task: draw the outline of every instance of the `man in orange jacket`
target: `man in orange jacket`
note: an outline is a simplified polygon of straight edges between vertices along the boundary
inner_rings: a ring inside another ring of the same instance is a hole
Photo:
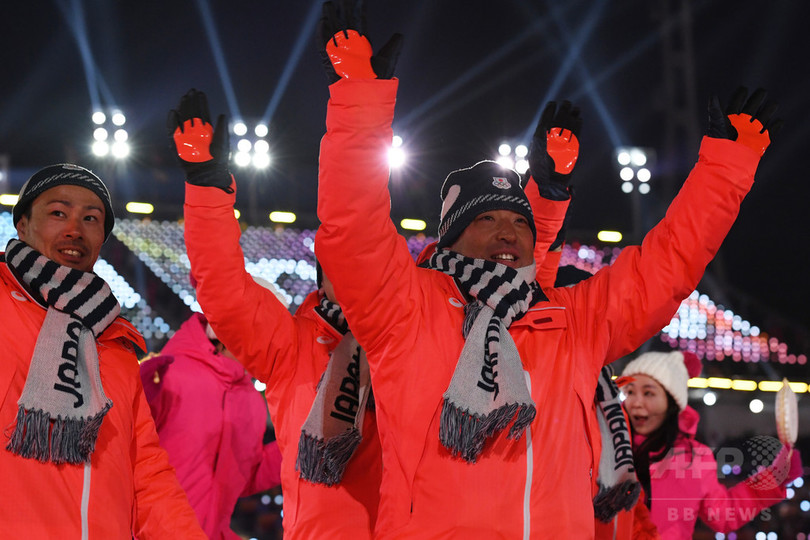
[[[630,352],[664,326],[683,298],[692,292],[734,220],[767,144],[771,108],[761,107],[761,94],[722,111],[715,102],[710,109],[711,124],[697,164],[665,217],[638,246],[627,247],[613,264],[575,287],[543,290],[535,283],[533,219],[516,174],[483,164],[451,173],[443,184],[438,249],[425,269],[416,266],[391,220],[385,149],[390,145],[397,81],[392,78],[397,49],[385,46],[374,56],[350,1],[339,12],[329,3],[321,32],[325,68],[332,82],[320,158],[318,213],[322,224],[316,236],[316,254],[368,359],[377,407],[384,467],[376,532],[379,538],[593,538],[592,462],[586,425],[601,366]]]
[[[109,192],[100,179],[86,168],[60,163],[37,171],[22,188],[12,214],[19,238],[10,240],[0,262],[0,341],[5,345],[0,368],[0,426],[4,427],[0,452],[0,520],[3,536],[10,538],[165,538],[205,538],[159,442],[141,384],[133,345],[145,350],[143,338],[131,324],[119,316],[120,307],[107,283],[92,271],[101,247],[113,228],[114,218]]]
[[[332,294],[328,279],[319,280],[320,289],[309,294],[294,315],[267,289],[257,284],[244,267],[244,256],[239,242],[241,231],[233,212],[236,184],[228,169],[229,144],[224,116],[212,126],[205,94],[193,89],[183,96],[177,109],[170,114],[169,129],[186,176],[184,215],[186,245],[200,303],[217,337],[254,377],[267,384],[265,393],[282,457],[281,472],[284,538],[371,538],[376,519],[382,463],[375,413],[365,407],[370,390],[367,364]]]

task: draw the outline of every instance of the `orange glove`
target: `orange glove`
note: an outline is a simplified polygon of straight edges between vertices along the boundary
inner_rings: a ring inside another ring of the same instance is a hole
[[[771,101],[765,101],[766,91],[761,88],[757,90],[746,100],[748,90],[741,85],[732,96],[726,109],[722,110],[718,99],[715,95],[710,99],[709,108],[709,124],[707,132],[707,136],[715,138],[724,138],[739,142],[758,152],[761,157],[771,142],[771,137],[781,129],[783,121],[771,119],[778,108],[777,104]]]
[[[365,36],[365,22],[364,5],[361,0],[344,0],[336,6],[335,2],[328,1],[323,4],[323,14],[318,26],[318,34],[320,41],[320,52],[324,69],[331,84],[343,78],[384,79],[391,79],[402,47],[402,35],[397,33],[374,56],[370,42]]]
[[[169,112],[167,127],[188,182],[195,185],[219,187],[227,192],[231,191],[231,176],[228,169],[229,151],[229,137],[224,115],[219,115],[215,129],[211,124],[207,100],[203,92],[191,89],[183,96],[177,109]]]

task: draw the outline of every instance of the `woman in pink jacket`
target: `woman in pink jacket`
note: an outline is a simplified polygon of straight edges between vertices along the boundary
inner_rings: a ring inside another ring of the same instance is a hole
[[[148,402],[157,427],[160,443],[168,452],[170,461],[206,534],[212,539],[234,539],[239,538],[229,527],[236,499],[275,487],[280,483],[281,455],[276,442],[262,444],[268,413],[264,398],[254,387],[245,369],[219,342],[202,314],[196,313],[186,320],[157,356],[141,363],[141,377]]]
[[[738,529],[756,517],[759,512],[783,500],[786,495],[785,486],[801,474],[801,460],[798,450],[785,447],[774,457],[771,465],[731,488],[726,488],[717,480],[717,465],[712,449],[694,439],[699,418],[698,413],[687,405],[687,382],[690,377],[698,376],[701,369],[700,361],[693,353],[674,351],[669,353],[655,352],[644,353],[629,363],[623,371],[624,406],[630,419],[633,436],[633,450],[637,473],[643,486],[652,520],[665,540],[691,538],[698,518],[714,530],[724,533]]]

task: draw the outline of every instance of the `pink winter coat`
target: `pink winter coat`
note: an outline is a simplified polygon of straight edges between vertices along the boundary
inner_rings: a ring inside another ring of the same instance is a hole
[[[214,346],[205,333],[206,319],[198,313],[187,320],[169,341],[158,356],[141,363],[141,376],[147,398],[157,427],[160,443],[168,451],[170,464],[175,467],[178,479],[208,537],[212,539],[239,538],[228,526],[237,498],[269,489],[280,483],[281,456],[275,442],[265,445],[262,441],[266,426],[267,410],[263,396],[256,391],[244,368],[235,360],[216,353]]]
[[[758,513],[784,499],[786,495],[786,488],[763,480],[756,490],[748,480],[727,489],[718,480],[717,462],[710,448],[694,439],[699,418],[695,410],[688,406],[679,416],[681,434],[677,438],[673,449],[668,456],[650,465],[651,489],[651,518],[664,540],[687,539],[692,538],[696,520],[700,519],[715,531],[726,533],[738,529],[756,517]]]

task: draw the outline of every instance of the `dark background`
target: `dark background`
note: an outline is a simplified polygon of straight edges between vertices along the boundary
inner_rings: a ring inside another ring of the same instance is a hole
[[[744,203],[739,218],[701,287],[715,299],[788,341],[794,353],[810,353],[807,274],[810,189],[805,165],[810,137],[807,7],[805,2],[707,1],[580,1],[380,0],[367,3],[369,37],[377,48],[396,30],[405,34],[405,45],[395,74],[401,79],[394,131],[403,136],[410,159],[408,167],[392,174],[393,216],[423,217],[435,231],[441,182],[448,171],[494,156],[501,140],[527,142],[541,108],[548,99],[570,99],[581,107],[584,120],[581,156],[575,179],[577,191],[569,239],[590,242],[599,228],[618,229],[633,239],[633,199],[621,192],[612,153],[617,143],[651,147],[657,154],[651,193],[642,204],[643,230],[654,224],[693,164],[706,122],[706,102],[714,92],[725,102],[738,84],[767,88],[786,124],[759,166],[756,184]],[[254,119],[271,110],[269,139],[275,162],[267,173],[236,172],[244,218],[258,223],[270,208],[298,211],[300,226],[315,226],[317,158],[328,93],[313,35],[321,2],[302,1],[118,2],[98,1],[6,2],[0,24],[0,153],[7,157],[11,180],[2,190],[15,192],[33,170],[53,162],[71,160],[97,170],[110,185],[119,204],[132,199],[153,201],[157,216],[181,216],[182,182],[165,130],[166,114],[192,86],[207,92],[212,112]],[[126,164],[112,165],[90,156],[91,112],[96,105],[120,107],[127,116],[133,153]],[[204,20],[206,11],[216,38],[214,47]]]

